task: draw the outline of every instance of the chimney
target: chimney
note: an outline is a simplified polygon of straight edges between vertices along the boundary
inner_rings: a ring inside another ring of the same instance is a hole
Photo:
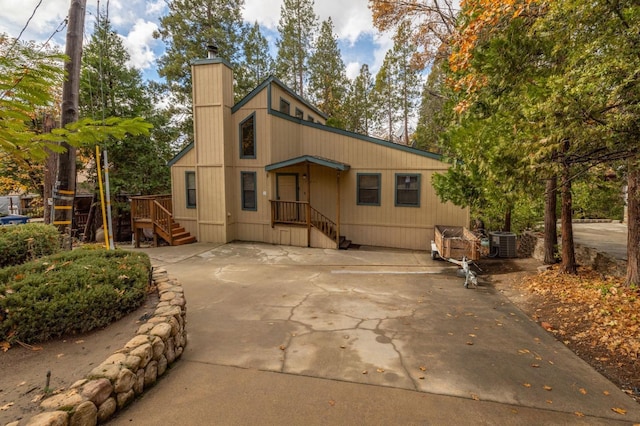
[[[212,42],[207,45],[208,55],[208,59],[213,59],[218,57],[218,48],[217,43],[213,39]]]

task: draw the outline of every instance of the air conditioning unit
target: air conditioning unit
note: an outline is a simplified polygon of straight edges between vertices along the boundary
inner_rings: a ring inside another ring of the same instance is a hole
[[[497,231],[489,233],[490,239],[490,256],[504,258],[513,258],[517,257],[516,238],[516,233]]]

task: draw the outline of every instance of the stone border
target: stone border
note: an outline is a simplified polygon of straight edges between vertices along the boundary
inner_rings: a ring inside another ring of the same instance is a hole
[[[607,253],[601,252],[594,248],[588,247],[581,244],[574,243],[576,262],[581,265],[590,267],[603,274],[610,275],[617,277],[626,277],[627,261],[623,260],[617,259]],[[520,257],[532,257],[537,260],[544,261],[544,235],[538,232],[524,231],[520,239],[520,243],[518,253]]]
[[[181,284],[175,278],[169,278],[166,269],[154,267],[151,278],[157,286],[159,297],[159,302],[153,314],[137,331],[136,336],[88,374],[86,378],[75,382],[67,391],[42,400],[41,407],[46,411],[29,419],[12,422],[6,426],[28,425],[32,426],[65,425],[88,426],[106,422],[118,411],[124,408],[147,389],[155,384],[158,377],[164,374],[168,366],[180,358],[187,343],[186,322],[186,302]]]

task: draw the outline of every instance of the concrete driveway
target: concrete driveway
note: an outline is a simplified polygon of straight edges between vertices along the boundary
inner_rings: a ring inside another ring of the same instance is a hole
[[[425,252],[367,249],[340,251],[241,243],[216,246],[203,244],[146,249],[157,265],[162,265],[183,284],[187,300],[189,344],[179,363],[158,385],[114,420],[112,424],[398,424],[440,424],[445,422],[483,424],[627,424],[640,423],[640,406],[523,314],[502,295],[487,285],[465,290],[453,264],[431,260]],[[613,411],[613,407],[625,410],[624,416]]]

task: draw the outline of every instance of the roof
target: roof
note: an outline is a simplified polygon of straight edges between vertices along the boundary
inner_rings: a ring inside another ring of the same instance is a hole
[[[330,168],[340,171],[346,171],[350,169],[350,165],[321,157],[308,155],[302,156],[279,162],[275,163],[265,166],[265,171],[271,171],[285,167],[296,165],[301,163],[308,162]]]

